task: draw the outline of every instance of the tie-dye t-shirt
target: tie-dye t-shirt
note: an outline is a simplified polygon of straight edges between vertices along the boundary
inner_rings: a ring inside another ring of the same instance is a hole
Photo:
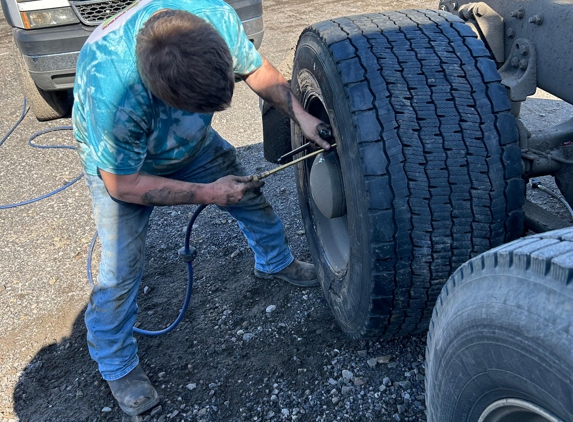
[[[178,9],[187,11],[209,22],[221,35],[228,45],[233,59],[234,72],[238,75],[247,75],[262,66],[262,58],[245,34],[240,20],[233,8],[221,0],[142,0],[100,25],[91,35],[79,54],[74,92],[74,105],[72,118],[75,137],[79,143],[78,152],[86,173],[96,175],[98,168],[110,173],[122,175],[140,172],[159,175],[172,173],[185,166],[212,137],[211,123],[212,113],[192,113],[170,107],[154,96],[144,86],[138,74],[135,55],[136,35],[150,16],[161,9]]]

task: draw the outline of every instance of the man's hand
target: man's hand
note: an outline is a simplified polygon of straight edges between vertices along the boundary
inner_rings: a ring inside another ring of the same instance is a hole
[[[319,129],[326,124],[319,119],[306,112],[290,89],[286,80],[274,66],[263,57],[263,65],[252,73],[245,77],[245,81],[253,91],[259,95],[264,100],[269,102],[299,124],[306,138],[326,150],[330,149],[330,144],[319,136]]]
[[[247,193],[263,186],[264,182],[261,181],[255,182],[252,176],[231,176],[233,175],[223,177],[212,183],[210,187],[212,192],[212,196],[209,202],[221,206],[226,206],[238,203]]]
[[[316,144],[321,148],[328,150],[330,149],[330,143],[322,138],[319,133],[322,130],[326,130],[331,132],[330,126],[322,121],[307,113],[299,117],[299,124],[307,140],[312,142]]]

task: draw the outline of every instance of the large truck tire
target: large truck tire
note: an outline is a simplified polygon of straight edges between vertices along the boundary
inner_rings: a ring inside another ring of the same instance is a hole
[[[40,88],[36,85],[29,72],[23,57],[15,45],[13,45],[13,56],[18,63],[20,70],[21,80],[24,94],[31,109],[34,114],[39,121],[45,121],[52,120],[64,117],[68,115],[72,107],[73,101],[71,90],[47,91]]]
[[[332,125],[337,150],[298,165],[296,173],[299,201],[309,245],[326,298],[340,326],[352,338],[390,337],[426,331],[432,310],[444,283],[455,269],[472,257],[520,236],[523,231],[524,186],[518,133],[505,89],[488,51],[467,25],[450,13],[426,10],[408,10],[335,19],[310,26],[301,35],[296,51],[291,86],[305,109]],[[294,148],[306,142],[298,126],[293,126],[292,139]]]
[[[429,422],[550,422],[573,421],[573,227],[521,239],[488,252],[471,260],[456,271],[446,284],[438,300],[429,330],[426,357],[426,398]]]

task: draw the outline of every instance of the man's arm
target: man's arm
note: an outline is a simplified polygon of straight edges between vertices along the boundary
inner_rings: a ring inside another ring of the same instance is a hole
[[[151,206],[160,206],[190,204],[215,204],[221,206],[226,206],[234,204],[240,201],[246,193],[262,186],[264,182],[252,182],[252,176],[226,176],[208,184],[199,184],[175,180],[163,177],[137,173],[129,175],[117,175],[100,170],[101,177],[109,193],[113,198],[125,202]]]
[[[262,57],[263,61],[262,66],[244,78],[244,80],[255,93],[294,120],[301,128],[306,138],[327,150],[330,148],[330,144],[319,136],[317,129],[318,125],[325,123],[305,111],[291,90],[286,80],[280,73],[266,58]]]

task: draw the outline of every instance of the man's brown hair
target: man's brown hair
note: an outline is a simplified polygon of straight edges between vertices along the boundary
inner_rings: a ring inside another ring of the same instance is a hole
[[[219,33],[206,21],[186,11],[165,9],[151,16],[137,35],[136,53],[138,70],[145,86],[157,97],[171,107],[194,112],[212,112],[225,110],[230,104],[234,88],[234,79],[232,59],[228,46]]]

